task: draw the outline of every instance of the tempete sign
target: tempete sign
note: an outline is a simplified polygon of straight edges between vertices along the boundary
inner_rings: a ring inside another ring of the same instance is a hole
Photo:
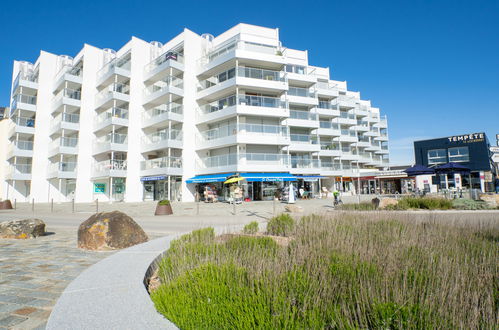
[[[477,142],[481,142],[485,139],[484,133],[474,133],[470,134],[457,136],[448,137],[449,142],[459,142],[470,143]]]

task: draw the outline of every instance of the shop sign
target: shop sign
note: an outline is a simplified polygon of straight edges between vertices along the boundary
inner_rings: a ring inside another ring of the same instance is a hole
[[[94,183],[94,193],[105,193],[105,189],[106,185],[105,183]]]
[[[485,137],[484,133],[473,133],[471,134],[462,135],[458,136],[454,136],[448,137],[449,142],[461,142],[466,143],[483,142]]]
[[[492,146],[491,148],[490,146],[490,151],[493,153],[499,153],[499,146],[496,147]]]

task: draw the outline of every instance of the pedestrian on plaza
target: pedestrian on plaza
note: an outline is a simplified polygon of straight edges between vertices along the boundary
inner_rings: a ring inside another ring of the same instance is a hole
[[[496,194],[499,194],[499,175],[498,175],[495,180],[495,190]]]

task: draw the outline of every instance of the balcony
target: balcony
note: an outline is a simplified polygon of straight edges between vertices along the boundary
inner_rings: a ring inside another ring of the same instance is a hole
[[[334,117],[340,117],[340,113],[338,105],[334,105],[329,102],[323,101],[319,101],[318,105],[315,109],[315,111],[318,115],[330,117],[336,118]]]
[[[102,69],[97,72],[97,88],[110,84],[114,80],[115,74],[119,83],[122,83],[130,79],[131,61],[131,53],[127,53],[120,57],[121,58],[116,58],[105,64]]]
[[[321,175],[334,176],[338,176],[342,174],[341,164],[337,163],[330,162],[324,161],[320,161],[320,173]]]
[[[306,111],[302,111],[290,110],[290,116],[287,120],[287,124],[290,126],[300,127],[315,128],[319,128],[318,114]]]
[[[168,104],[164,104],[153,108],[146,111],[142,114],[142,128],[146,128],[149,127],[154,128],[158,128],[165,127],[169,121],[180,123],[183,122],[183,106],[178,103],[172,103]]]
[[[359,132],[368,132],[370,129],[367,121],[365,121],[357,120],[357,125],[356,125],[351,128]]]
[[[225,93],[227,89],[231,88],[235,91],[236,86],[245,87],[249,88],[253,91],[264,93],[281,93],[289,88],[283,76],[284,75],[282,71],[269,70],[249,67],[236,67],[204,80],[199,83],[198,90],[198,100],[208,98],[211,100],[219,98]]]
[[[370,142],[369,138],[361,137],[359,135],[358,140],[359,141],[351,145],[357,147],[367,148],[371,146],[371,142]]]
[[[51,157],[58,154],[68,154],[77,155],[78,153],[78,138],[76,137],[60,137],[51,142],[49,146],[49,154],[48,152],[49,157]]]
[[[149,134],[143,137],[142,141],[142,145],[141,152],[147,152],[169,148],[174,148],[181,149],[183,144],[182,143],[182,131],[174,129],[169,130],[165,129],[160,131]]]
[[[370,113],[369,111],[369,107],[361,105],[359,107],[354,110],[354,112],[357,116],[362,117],[368,117]]]
[[[356,132],[352,130],[342,129],[341,131],[341,135],[338,137],[334,139],[334,141],[345,142],[351,143],[358,142],[358,140]]]
[[[232,172],[236,171],[245,172],[264,172],[285,171],[289,170],[290,160],[289,155],[285,154],[261,153],[244,153],[240,154],[228,154],[203,158],[201,160],[197,167],[197,170],[200,174],[222,172]]]
[[[380,148],[380,150],[378,150],[374,153],[379,154],[385,155],[389,154],[389,150],[387,145],[382,145]]]
[[[358,156],[359,156],[358,162],[360,163],[367,164],[372,162],[372,157],[371,153],[365,152],[360,152]]]
[[[339,157],[341,155],[341,151],[338,145],[338,144],[331,142],[322,142],[321,140],[320,147],[319,156],[335,157]]]
[[[279,68],[286,63],[286,58],[282,55],[281,50],[278,46],[261,44],[245,41],[234,40],[217,48],[199,60],[200,72],[204,72],[205,75],[210,75],[220,65],[236,58],[242,59],[246,62],[252,65],[257,66],[264,64],[267,66],[274,68]]]
[[[320,150],[320,146],[318,142],[318,139],[316,135],[302,134],[296,134],[290,133],[290,140],[289,151],[294,151],[313,152],[317,152]]]
[[[12,88],[12,94],[16,94],[18,90],[19,87],[27,88],[31,90],[32,91],[34,91],[38,89],[38,75],[33,72],[26,72],[20,71],[15,80],[14,81]]]
[[[54,118],[53,123],[50,128],[49,133],[51,136],[57,133],[63,131],[61,130],[79,131],[79,114],[75,113],[61,113]]]
[[[107,87],[97,94],[95,100],[95,104],[96,110],[105,109],[115,106],[120,107],[129,102],[130,98],[129,91],[130,93],[130,88],[128,84],[117,83],[113,83]],[[116,99],[116,105],[113,104]]]
[[[93,147],[93,155],[96,155],[113,151],[123,152],[127,152],[128,148],[128,144],[127,140],[128,136],[127,134],[114,133],[110,133],[99,138],[94,142]]]
[[[83,71],[81,67],[75,67],[71,65],[64,65],[56,75],[54,81],[55,81],[53,89],[53,93],[59,92],[63,86],[66,81],[71,88],[75,88],[82,85],[82,77]]]
[[[352,126],[357,125],[357,122],[355,114],[351,113],[343,112],[345,111],[340,111],[340,117],[334,119],[334,123],[340,124],[343,125],[347,125]]]
[[[385,128],[386,129],[388,124],[387,121],[386,116],[382,117],[379,121],[380,122],[375,123],[373,126],[381,128]]]
[[[232,117],[237,114],[264,117],[271,117],[284,118],[289,117],[289,111],[286,106],[286,103],[279,98],[248,95],[233,95],[226,98],[215,101],[200,107],[197,122],[200,123],[207,123],[219,121],[223,119]]]
[[[75,111],[81,107],[81,91],[67,88],[64,88],[55,95],[52,101],[52,113],[61,111],[65,105],[67,111]]]
[[[11,143],[8,151],[6,155],[6,160],[10,159],[14,157],[23,157],[28,158],[33,157],[33,141],[23,140],[16,140]]]
[[[108,132],[112,131],[112,126],[124,127],[128,127],[129,122],[128,117],[128,110],[120,108],[114,107],[109,110],[101,113],[94,119],[94,132],[98,132],[102,131],[104,132]]]
[[[141,176],[146,176],[169,175],[175,175],[182,176],[182,157],[162,157],[160,158],[150,159],[141,162]]]
[[[15,116],[11,118],[11,119],[15,125],[11,128],[8,134],[8,136],[13,136],[14,133],[35,134],[35,118],[29,117],[25,117]]]
[[[113,160],[112,159],[93,163],[92,178],[99,178],[120,177],[127,177],[127,160]]]
[[[316,106],[319,104],[316,96],[314,92],[309,91],[309,89],[305,88],[293,87],[289,87],[289,89],[287,95],[287,99],[290,104],[295,104],[311,106]]]
[[[13,97],[11,105],[11,109],[10,111],[12,117],[12,114],[17,110],[24,110],[34,112],[36,111],[36,108],[37,96],[31,95],[22,94],[18,94]]]
[[[320,160],[318,159],[304,158],[293,156],[291,157],[291,161],[290,172],[293,174],[318,174],[320,171]]]
[[[198,150],[216,148],[230,145],[239,144],[280,145],[288,145],[290,142],[287,132],[286,126],[274,125],[248,124],[239,124],[239,126],[235,125],[228,125],[200,132],[197,143]]]
[[[334,124],[328,121],[319,121],[319,127],[316,131],[312,132],[318,134],[316,135],[325,136],[334,136],[336,137],[341,135],[340,127],[338,124]]]
[[[167,76],[167,77],[147,87],[144,91],[143,95],[144,105],[158,105],[165,104],[171,101],[174,101],[184,96],[183,87],[183,79],[177,77]]]
[[[12,164],[8,166],[7,167],[6,176],[6,180],[26,181],[30,181],[32,179],[32,175],[31,173],[32,169],[32,165],[30,164]]]
[[[338,84],[331,82],[324,82],[318,81],[315,86],[316,88],[316,92],[319,97],[331,98],[335,98],[339,96],[339,88]]]
[[[76,174],[76,172],[77,162],[73,162],[70,161],[66,162],[62,162],[52,163],[49,165],[48,176],[49,179],[55,178],[66,179],[76,179],[77,172]]]
[[[374,137],[374,140],[378,141],[382,141],[384,142],[388,141],[388,134],[385,132],[380,132],[380,135],[376,137]]]
[[[170,70],[165,70],[171,68],[174,74],[179,74],[184,71],[184,56],[175,52],[169,51],[159,56],[149,63],[144,67],[144,81],[149,82],[161,80],[167,76]]]
[[[356,107],[357,103],[359,100],[352,96],[339,95],[337,99],[337,103],[340,107],[342,109],[352,109]]]
[[[358,153],[354,150],[349,147],[342,147],[341,150],[341,160],[355,161],[359,159],[360,157]]]

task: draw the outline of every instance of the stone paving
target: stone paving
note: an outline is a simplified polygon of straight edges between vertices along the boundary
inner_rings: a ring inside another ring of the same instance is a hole
[[[70,231],[58,232],[34,239],[23,240],[5,239],[0,241],[0,329],[45,329],[45,324],[56,301],[66,286],[87,267],[115,252],[92,252],[80,250],[76,246],[75,233]]]

